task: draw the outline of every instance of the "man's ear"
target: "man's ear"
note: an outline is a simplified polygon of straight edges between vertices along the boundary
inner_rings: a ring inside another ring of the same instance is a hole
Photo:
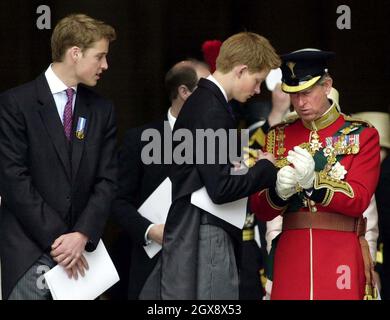
[[[325,86],[325,91],[326,95],[329,95],[330,92],[333,84],[333,82],[332,78],[327,78],[324,83],[323,85]]]
[[[246,65],[240,64],[242,65],[239,65],[235,66],[233,70],[234,70],[234,74],[235,74],[237,78],[241,78],[244,73],[247,72],[248,68],[248,66]]]
[[[178,96],[184,101],[190,96],[192,92],[190,91],[186,85],[180,85],[178,88]]]
[[[80,48],[76,46],[72,46],[74,47],[69,48],[67,52],[70,57],[71,58],[73,62],[77,62],[81,57],[82,56],[82,52]]]

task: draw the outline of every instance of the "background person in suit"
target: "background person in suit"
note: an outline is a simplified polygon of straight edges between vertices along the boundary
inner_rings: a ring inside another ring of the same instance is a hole
[[[193,192],[205,186],[208,194],[214,203],[219,204],[230,202],[244,197],[274,183],[276,178],[276,171],[272,162],[274,158],[263,154],[260,161],[244,175],[231,175],[232,166],[229,162],[224,164],[219,158],[224,156],[214,150],[214,163],[201,164],[196,162],[196,151],[193,160],[180,164],[173,163],[169,176],[172,182],[172,203],[165,226],[162,252],[161,287],[161,299],[238,299],[238,275],[232,237],[241,238],[241,230],[191,204],[190,199]],[[244,102],[250,97],[260,92],[260,86],[271,68],[279,67],[280,60],[268,40],[254,33],[244,32],[232,36],[224,42],[220,50],[216,64],[217,68],[213,75],[199,81],[197,90],[187,100],[175,124],[174,133],[181,129],[186,129],[190,131],[194,140],[191,150],[197,150],[196,130],[218,130],[226,132],[230,129],[236,129],[237,125],[228,102],[233,99]],[[222,146],[224,152],[228,151],[229,142],[226,146]],[[215,140],[215,149],[219,151],[219,143]],[[209,159],[206,151],[203,159]]]
[[[108,67],[106,58],[109,48],[109,42],[115,39],[115,31],[111,26],[82,14],[68,16],[61,20],[54,29],[51,41],[53,62],[43,74],[33,81],[3,93],[0,100],[0,151],[1,209],[0,240],[3,296],[7,299],[50,299],[50,292],[38,279],[41,275],[42,265],[49,269],[57,263],[64,267],[70,277],[78,278],[78,274],[83,275],[88,267],[83,254],[84,249],[93,250],[101,237],[111,208],[111,202],[114,197],[117,173],[115,156],[116,128],[113,105],[83,85],[94,86],[101,75]]]
[[[130,270],[124,270],[128,274],[120,279],[128,279],[128,299],[137,299],[146,280],[158,260],[159,254],[150,259],[144,250],[143,246],[152,241],[162,244],[164,224],[154,224],[138,212],[138,208],[168,176],[170,164],[158,163],[146,164],[142,162],[141,154],[143,147],[150,142],[141,140],[141,134],[148,129],[156,129],[161,135],[161,159],[164,159],[164,125],[169,127],[168,130],[172,130],[177,117],[184,103],[196,88],[199,78],[206,77],[210,74],[208,67],[204,63],[194,60],[185,60],[174,65],[167,73],[165,79],[165,85],[168,92],[171,105],[165,118],[152,122],[140,127],[129,129],[125,135],[123,145],[119,153],[118,198],[114,201],[113,214],[115,219],[128,236],[128,240],[122,249],[127,248],[126,252],[120,254],[129,256],[128,248],[131,247]]]

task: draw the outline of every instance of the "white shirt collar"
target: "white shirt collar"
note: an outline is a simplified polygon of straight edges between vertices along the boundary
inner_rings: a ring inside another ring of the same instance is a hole
[[[228,102],[228,98],[226,93],[224,89],[216,79],[211,75],[210,75],[206,78],[216,84],[223,94],[227,102]]]
[[[171,113],[171,108],[169,108],[168,111],[168,115],[167,115],[170,127],[171,127],[171,129],[172,131],[176,120],[176,119]]]
[[[52,68],[52,65],[50,65],[46,71],[45,74],[48,84],[52,94],[54,94],[59,93],[64,91],[68,88],[63,82],[54,72]],[[77,86],[73,86],[75,87],[72,87],[75,92],[77,91]]]

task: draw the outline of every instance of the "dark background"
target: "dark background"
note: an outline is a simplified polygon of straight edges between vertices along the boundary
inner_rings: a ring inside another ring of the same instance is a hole
[[[47,68],[51,60],[50,49],[51,30],[40,30],[35,26],[39,15],[35,12],[38,6],[44,4],[51,8],[51,23],[52,29],[60,18],[70,13],[81,12],[105,21],[116,28],[118,38],[111,46],[109,57],[109,68],[95,89],[115,102],[118,114],[119,138],[121,138],[126,128],[139,125],[163,115],[169,106],[163,84],[164,75],[173,63],[187,57],[202,58],[201,45],[204,40],[217,39],[223,40],[234,33],[245,30],[259,33],[267,37],[280,54],[306,47],[311,47],[335,51],[337,55],[331,66],[330,71],[334,79],[334,86],[340,91],[340,104],[344,112],[370,111],[387,111],[389,103],[389,73],[388,45],[390,2],[385,0],[369,1],[330,0],[292,1],[264,0],[199,0],[195,1],[179,0],[64,0],[52,1],[6,0],[0,2],[0,36],[1,40],[0,67],[0,91],[31,80]],[[336,12],[338,5],[348,5],[351,10],[352,24],[350,30],[339,30],[335,24],[339,16]],[[264,86],[261,100],[270,97]]]

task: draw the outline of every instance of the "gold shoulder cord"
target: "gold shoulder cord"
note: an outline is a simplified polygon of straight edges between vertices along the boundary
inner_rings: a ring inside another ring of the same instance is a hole
[[[275,129],[272,129],[268,132],[267,137],[266,150],[269,154],[270,153],[274,154],[275,144]]]
[[[276,137],[275,137],[277,149],[276,154],[276,162],[275,166],[280,169],[281,168],[290,164],[288,162],[286,157],[284,157],[284,154],[286,150],[285,145],[285,134],[284,130],[287,125],[281,125],[276,128]]]

